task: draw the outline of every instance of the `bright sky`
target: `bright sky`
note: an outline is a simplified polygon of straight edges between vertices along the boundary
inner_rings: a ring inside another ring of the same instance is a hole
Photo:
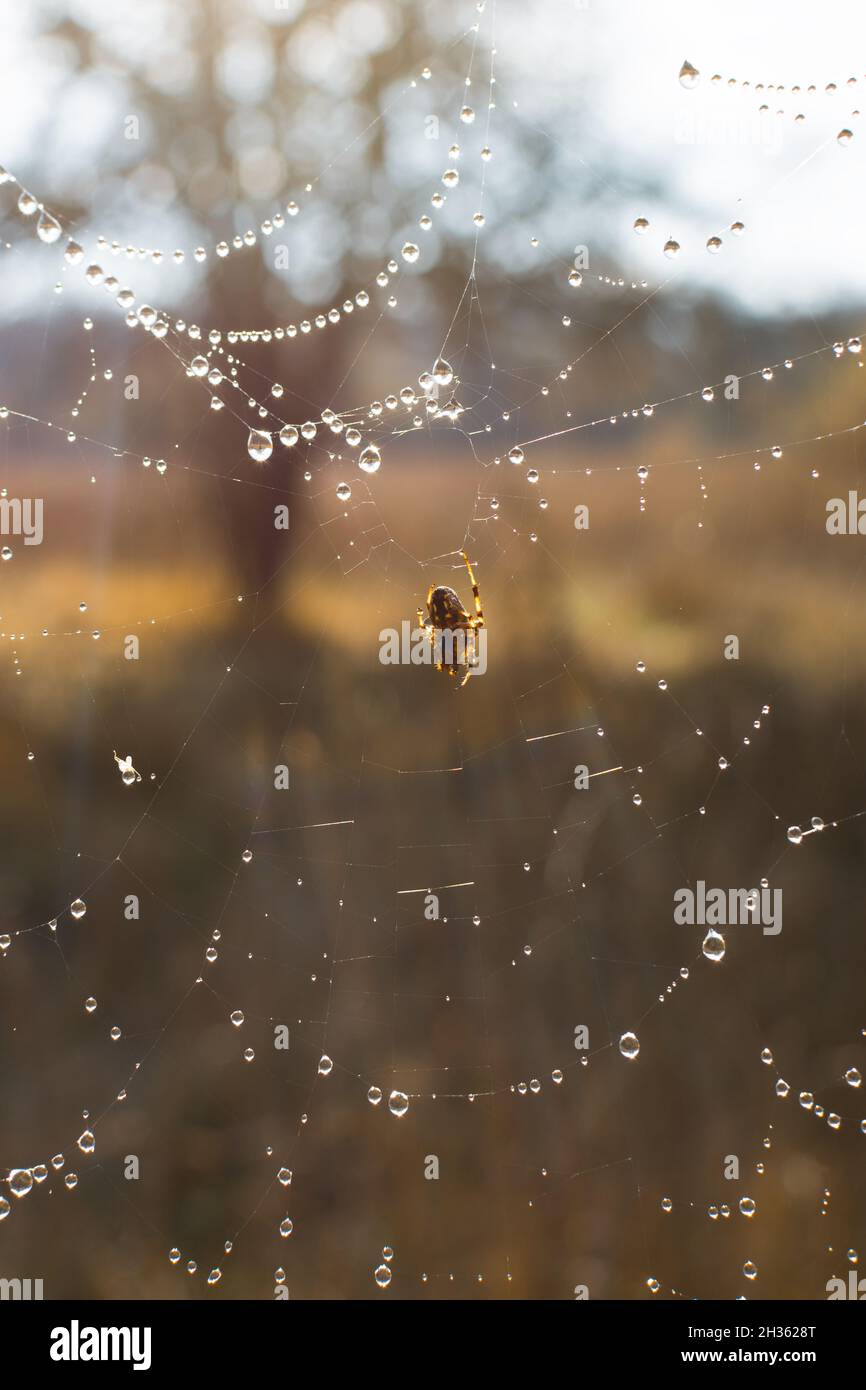
[[[800,0],[651,0],[544,0],[545,25],[521,23],[522,4],[500,7],[499,47],[509,69],[544,74],[534,90],[524,82],[528,100],[546,102],[545,87],[589,77],[596,120],[581,153],[590,165],[609,139],[629,152],[627,165],[655,173],[667,186],[663,199],[635,201],[622,190],[624,229],[640,214],[650,219],[651,231],[641,240],[627,229],[621,243],[624,267],[639,267],[655,282],[666,269],[726,288],[759,308],[808,310],[833,301],[849,306],[866,298],[866,259],[863,236],[866,213],[866,5],[859,0],[828,0],[818,5]],[[683,90],[676,78],[684,58],[701,71],[695,89]],[[682,244],[675,267],[658,254],[669,234]],[[724,250],[714,257],[704,249],[708,235],[723,235]],[[736,241],[724,232],[736,218],[746,223],[746,233]],[[786,85],[786,92],[754,93],[759,82]],[[844,127],[854,131],[854,141],[843,149],[835,140]],[[727,88],[730,76],[750,81],[750,88]],[[829,81],[838,84],[835,95],[824,92]],[[723,74],[723,84],[710,84],[713,73]],[[771,107],[768,116],[757,113],[763,101]]]
[[[501,102],[557,135],[553,108],[576,97],[589,103],[589,114],[568,157],[586,164],[610,184],[604,250],[627,277],[687,279],[728,292],[760,312],[807,311],[831,304],[847,307],[866,299],[866,264],[862,232],[866,214],[866,5],[860,0],[727,0],[725,5],[689,0],[496,0],[496,26]],[[63,46],[41,50],[37,66],[27,37],[28,7],[2,0],[5,40],[0,53],[0,163],[25,170],[48,129],[72,163],[88,158],[106,120],[116,120],[115,99],[98,80],[83,88],[59,123],[51,105],[66,73]],[[474,0],[439,1],[446,38],[476,19]],[[113,26],[124,7],[113,0],[73,0],[68,9],[104,14]],[[232,23],[254,22],[265,10],[265,0],[247,0],[226,9]],[[142,241],[166,243],[165,219],[154,206],[140,228]],[[657,196],[644,197],[622,183],[629,173],[658,182]],[[687,57],[701,72],[696,88],[684,91],[676,75]],[[661,255],[669,235],[683,247],[675,263]],[[649,218],[650,232],[641,239],[630,230],[637,215]],[[717,232],[725,242],[719,256],[706,253],[706,239]],[[758,93],[753,87],[760,82],[786,85],[786,92]],[[844,126],[855,132],[852,143],[843,149],[835,137]],[[745,235],[734,239],[726,230],[738,218],[746,224]],[[750,80],[748,89],[727,87],[729,76]],[[831,80],[839,88],[832,96],[823,90]],[[723,84],[710,84],[714,72],[722,73]],[[487,0],[486,26],[495,0]],[[383,0],[386,34],[389,0]]]

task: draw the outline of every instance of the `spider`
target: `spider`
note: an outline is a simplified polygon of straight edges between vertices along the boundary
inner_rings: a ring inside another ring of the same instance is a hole
[[[479,591],[471,564],[465,552],[460,552],[468,571],[474,601],[475,615],[471,616],[464,608],[456,591],[448,586],[430,586],[426,602],[428,617],[420,607],[417,611],[418,624],[427,631],[432,645],[437,649],[436,670],[446,670],[451,677],[461,677],[458,688],[463,687],[479,664],[477,631],[485,626]],[[461,635],[444,639],[439,635],[444,632]]]

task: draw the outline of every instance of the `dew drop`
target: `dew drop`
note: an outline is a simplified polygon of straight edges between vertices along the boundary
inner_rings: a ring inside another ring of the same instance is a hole
[[[62,233],[61,224],[52,216],[43,210],[40,216],[37,226],[37,235],[43,243],[51,244],[57,241]]]
[[[22,1198],[29,1193],[33,1185],[33,1177],[31,1169],[12,1169],[9,1174],[8,1183],[10,1189],[16,1198]]]
[[[273,446],[271,435],[265,431],[251,430],[248,438],[247,449],[250,458],[257,462],[265,462],[271,457]]]
[[[400,1091],[392,1090],[389,1097],[389,1109],[394,1116],[401,1117],[407,1113],[409,1107],[409,1103],[407,1095]]]
[[[435,383],[440,386],[448,386],[453,382],[454,376],[453,371],[449,363],[443,358],[438,358],[433,367],[431,375]]]
[[[362,451],[358,458],[358,465],[361,470],[369,474],[375,474],[379,469],[381,465],[381,455],[380,451],[376,445],[369,444]]]

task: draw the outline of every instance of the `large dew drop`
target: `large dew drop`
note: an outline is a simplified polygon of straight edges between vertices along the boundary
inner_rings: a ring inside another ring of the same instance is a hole
[[[263,431],[251,430],[248,439],[247,448],[250,458],[257,462],[265,462],[271,457],[273,446],[271,435]]]
[[[409,1103],[407,1095],[401,1091],[393,1090],[390,1094],[388,1103],[390,1112],[398,1117],[404,1116],[407,1112],[409,1107]]]
[[[692,89],[697,85],[700,75],[698,70],[687,60],[685,60],[679,72],[679,80],[682,86],[687,89]]]
[[[358,465],[365,473],[372,474],[377,472],[381,464],[381,454],[377,446],[369,443],[363,450],[359,456],[358,461]]]
[[[629,1060],[635,1060],[639,1054],[640,1046],[639,1040],[634,1032],[628,1031],[623,1034],[619,1041],[619,1050],[624,1057]]]
[[[725,957],[726,945],[724,937],[714,929],[710,929],[704,939],[702,946],[703,955],[710,961],[719,962]]]
[[[21,1198],[29,1193],[33,1185],[33,1176],[30,1169],[12,1169],[9,1174],[8,1184],[15,1197]]]
[[[443,358],[439,358],[435,363],[432,370],[432,376],[435,383],[439,386],[448,386],[452,383],[454,375],[450,364]]]
[[[49,244],[56,242],[62,234],[61,224],[51,215],[44,211],[40,215],[37,226],[37,235],[42,242]]]

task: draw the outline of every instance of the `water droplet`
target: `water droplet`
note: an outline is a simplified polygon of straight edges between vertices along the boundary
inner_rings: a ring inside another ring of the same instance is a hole
[[[723,959],[726,951],[726,945],[724,937],[714,929],[710,929],[704,939],[702,945],[702,953],[709,961],[719,962]]]
[[[700,75],[698,70],[687,60],[685,60],[679,72],[679,80],[681,85],[687,89],[692,89],[697,85]]]
[[[392,1279],[392,1272],[387,1264],[381,1264],[374,1270],[374,1275],[375,1281],[379,1287],[383,1289],[388,1287]]]
[[[400,1091],[392,1090],[389,1097],[389,1109],[391,1113],[398,1117],[404,1116],[407,1112],[409,1107],[409,1103],[407,1095]]]
[[[358,466],[365,472],[369,474],[373,474],[377,472],[381,464],[381,453],[377,446],[369,444],[362,451],[358,458]]]
[[[247,449],[250,458],[257,462],[266,462],[271,456],[273,449],[272,439],[270,433],[256,430],[251,430],[248,438]]]
[[[95,1150],[95,1137],[93,1133],[90,1129],[86,1129],[80,1136],[77,1142],[79,1149],[83,1152],[89,1154]]]
[[[77,920],[82,918],[86,912],[86,905],[84,901],[77,897],[70,905],[70,912],[73,918]]]
[[[643,217],[638,217],[635,221],[633,225],[634,230],[637,234],[642,235],[648,230],[650,225],[648,220]]]
[[[21,1198],[29,1193],[33,1185],[33,1177],[31,1169],[12,1169],[9,1174],[8,1183],[10,1189],[16,1198]]]
[[[454,376],[453,371],[449,363],[443,358],[438,358],[433,367],[431,374],[435,383],[440,386],[448,386],[453,382]]]
[[[333,1062],[331,1058],[323,1054],[319,1061],[317,1070],[319,1075],[326,1076],[330,1074],[333,1068]]]
[[[620,1038],[619,1043],[619,1049],[622,1055],[629,1060],[635,1060],[639,1054],[640,1044],[638,1039],[635,1033],[629,1031],[624,1033]]]
[[[37,223],[37,237],[46,244],[52,244],[60,238],[62,231],[60,223],[52,216],[43,210]]]

